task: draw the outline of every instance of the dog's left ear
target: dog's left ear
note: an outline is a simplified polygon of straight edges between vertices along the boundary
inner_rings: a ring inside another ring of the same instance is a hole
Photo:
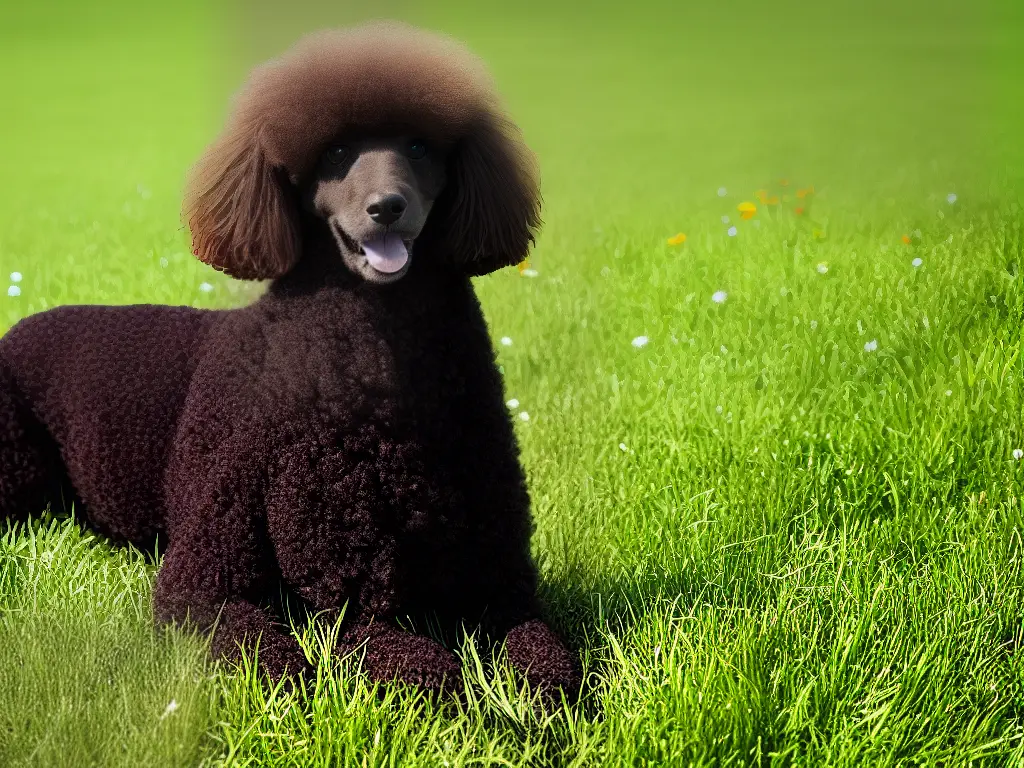
[[[505,266],[517,264],[526,258],[540,223],[540,197],[538,173],[535,158],[523,141],[517,127],[502,116],[492,113],[481,117],[475,127],[455,145],[449,164],[447,183],[428,220],[438,255],[466,270],[470,275],[483,275]]]
[[[271,279],[281,276],[294,266],[299,256],[299,236],[296,207],[290,198],[288,184],[282,170],[274,166],[266,155],[258,124],[236,121],[211,145],[192,170],[187,181],[182,214],[193,236],[193,252],[202,261],[239,279]]]

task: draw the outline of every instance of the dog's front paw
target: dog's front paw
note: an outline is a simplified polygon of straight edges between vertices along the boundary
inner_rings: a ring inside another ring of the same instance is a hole
[[[214,657],[236,663],[240,661],[244,653],[250,656],[255,655],[259,668],[274,684],[283,678],[309,678],[312,669],[297,640],[286,626],[272,621],[261,611],[246,605],[230,604],[225,607],[221,622],[217,627],[212,639],[211,650]]]
[[[291,634],[274,633],[260,637],[257,655],[260,670],[274,683],[284,678],[289,681],[289,686],[301,678],[309,682],[313,676],[313,670],[297,641]]]
[[[430,638],[405,632],[386,625],[377,624],[355,628],[344,636],[340,649],[344,651],[365,649],[363,659],[363,669],[372,680],[382,682],[400,681],[420,688],[430,693],[444,696],[461,694],[464,690],[461,664],[454,654]]]
[[[540,690],[546,699],[553,700],[561,690],[570,701],[578,696],[582,682],[576,659],[550,627],[540,620],[531,620],[512,629],[506,637],[506,650],[511,664],[526,677],[531,686]]]

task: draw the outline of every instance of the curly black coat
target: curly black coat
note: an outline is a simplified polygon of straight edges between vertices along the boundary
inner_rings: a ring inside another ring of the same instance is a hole
[[[166,549],[153,597],[158,621],[192,621],[215,630],[214,650],[229,656],[260,638],[260,662],[273,675],[304,670],[306,660],[275,606],[282,591],[297,595],[316,611],[347,610],[339,652],[365,647],[364,669],[375,679],[402,679],[435,689],[459,687],[456,657],[432,639],[400,631],[395,618],[420,614],[485,626],[491,636],[505,637],[510,659],[535,685],[575,688],[580,682],[574,659],[539,617],[537,575],[529,553],[529,498],[489,336],[469,278],[522,260],[539,222],[539,193],[532,158],[499,107],[479,62],[451,41],[399,25],[381,24],[311,36],[282,58],[255,70],[225,129],[191,175],[184,208],[198,257],[235,277],[272,280],[265,295],[246,308],[217,311],[146,305],[124,307],[66,306],[25,318],[0,339],[0,519],[20,517],[73,498],[91,527],[117,540],[150,549],[158,539]],[[345,130],[408,125],[449,145],[446,185],[426,221],[407,275],[390,285],[374,285],[345,268],[327,226],[298,204],[296,192],[329,142]]]

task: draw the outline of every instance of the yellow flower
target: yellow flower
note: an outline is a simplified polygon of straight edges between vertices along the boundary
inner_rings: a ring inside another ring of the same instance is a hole
[[[520,275],[523,275],[524,271],[530,267],[530,263],[528,259],[525,259],[516,266]]]
[[[812,233],[814,238],[822,240],[826,239],[827,235],[825,231],[820,229],[814,229]]]
[[[803,189],[798,189],[796,193],[797,198],[802,199],[810,195],[813,195],[815,191],[813,184],[807,188]]]
[[[743,202],[738,205],[737,209],[740,213],[742,219],[747,220],[751,219],[756,214],[757,208],[752,202]]]
[[[687,237],[684,233],[679,233],[674,236],[667,239],[667,243],[670,245],[681,245],[686,241]]]

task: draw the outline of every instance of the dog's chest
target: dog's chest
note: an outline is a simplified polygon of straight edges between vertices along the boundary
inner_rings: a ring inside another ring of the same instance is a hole
[[[494,366],[487,337],[442,310],[398,313],[382,317],[380,307],[356,302],[334,308],[324,323],[290,324],[268,335],[267,374],[271,380],[264,389],[273,394],[282,409],[334,420],[339,426],[356,425],[371,421],[383,429],[420,425],[444,428],[444,423],[466,406],[467,399],[482,396],[472,390],[479,366]]]
[[[476,551],[485,516],[481,499],[494,495],[514,497],[519,481],[517,458],[488,335],[476,301],[467,293],[432,312],[407,313],[365,305],[341,308],[329,322],[299,324],[268,335],[266,373],[261,389],[270,399],[260,415],[270,427],[269,442],[276,454],[267,502],[268,525],[285,579],[316,605],[333,606],[373,584],[375,608],[382,609],[402,599],[402,571],[410,562],[449,563],[458,559],[457,552]],[[511,490],[503,495],[498,487],[505,485]]]
[[[301,328],[271,337],[269,381],[261,388],[273,398],[264,412],[279,445],[303,445],[307,453],[351,476],[363,478],[360,495],[375,497],[378,514],[427,506],[438,507],[441,500],[458,501],[468,454],[474,449],[465,424],[474,412],[501,406],[500,393],[480,386],[482,366],[493,365],[488,348],[474,349],[482,340],[437,318],[417,318],[417,322],[383,324],[369,312],[348,311],[344,320],[319,329]],[[410,528],[425,526],[423,515],[412,514],[407,521]],[[310,474],[326,475],[310,466]]]
[[[401,599],[398,572],[411,553],[442,563],[474,537],[472,473],[481,445],[464,423],[474,397],[480,397],[466,368],[469,363],[454,344],[440,348],[433,342],[418,346],[414,336],[394,339],[353,328],[335,347],[311,339],[305,348],[295,345],[291,351],[307,362],[283,427],[288,433],[271,441],[281,447],[268,506],[270,528],[278,551],[300,553],[281,564],[286,579],[316,605],[333,605],[359,592],[366,579],[396,581],[382,591],[388,601]]]

